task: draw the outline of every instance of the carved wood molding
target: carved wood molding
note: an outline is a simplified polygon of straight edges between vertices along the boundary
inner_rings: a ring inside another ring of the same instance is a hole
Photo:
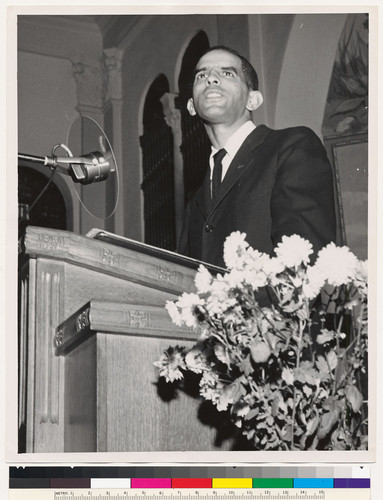
[[[90,238],[86,238],[66,231],[57,231],[29,226],[26,231],[25,242],[26,253],[31,256],[56,258],[88,268],[126,279],[133,282],[178,295],[183,292],[194,289],[194,282],[195,270],[187,268],[182,265],[164,260],[166,254],[158,250],[158,258],[141,252],[139,248],[135,250],[114,245]],[[140,247],[139,242],[131,242],[136,246]],[[174,255],[181,260],[180,256]]]
[[[64,391],[64,376],[62,360],[55,354],[55,329],[62,319],[64,308],[64,264],[41,259],[36,262],[36,268],[35,279],[30,284],[30,296],[33,295],[34,305],[34,319],[33,324],[29,325],[30,332],[28,349],[33,351],[29,360],[28,377],[29,396],[33,398],[33,406],[26,409],[30,418],[33,414],[33,433],[27,445],[27,451],[42,452],[47,450],[54,451],[62,451],[64,435],[64,403],[63,399]]]
[[[164,307],[153,306],[96,300],[92,300],[57,327],[55,338],[56,352],[61,355],[67,353],[86,340],[92,335],[98,333],[119,334],[132,335],[141,337],[154,336],[158,338],[167,338],[175,340],[197,340],[202,331],[198,328],[182,327],[174,325]]]
[[[41,280],[38,286],[40,290],[37,315],[38,329],[40,336],[40,340],[37,346],[38,352],[36,356],[41,360],[37,368],[42,376],[38,378],[42,382],[41,391],[39,398],[41,403],[39,423],[46,423],[59,424],[59,396],[60,392],[59,387],[59,359],[55,356],[53,340],[54,342],[55,327],[59,323],[60,307],[60,302],[62,294],[61,285],[62,278],[59,272],[52,272],[41,272]]]

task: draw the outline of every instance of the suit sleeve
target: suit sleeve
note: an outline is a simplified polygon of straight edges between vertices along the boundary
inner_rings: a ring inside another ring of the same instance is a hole
[[[275,247],[281,240],[283,235],[298,234],[311,242],[316,253],[327,244],[336,239],[336,224],[333,175],[332,168],[323,145],[319,138],[310,129],[303,127],[289,129],[279,149],[277,172],[271,200],[272,238]]]

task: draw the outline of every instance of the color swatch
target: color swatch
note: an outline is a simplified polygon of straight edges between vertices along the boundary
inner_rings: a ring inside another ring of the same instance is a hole
[[[10,467],[9,484],[10,489],[26,488],[31,489],[79,489],[112,488],[135,489],[182,489],[186,488],[201,489],[270,489],[274,488],[289,489],[298,488],[302,489],[365,488],[370,488],[369,468],[363,467],[316,467],[235,467],[98,467]]]

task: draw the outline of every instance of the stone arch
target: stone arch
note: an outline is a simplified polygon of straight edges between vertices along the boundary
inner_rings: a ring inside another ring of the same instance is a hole
[[[21,161],[18,168],[18,188],[19,220],[24,226],[28,224],[71,231],[78,230],[74,217],[76,201],[74,192],[60,174],[55,174],[51,184],[30,212],[28,220],[23,221],[20,212],[20,205],[28,206],[28,210],[48,183],[50,176],[48,169],[30,164],[29,162]]]
[[[191,38],[188,44],[184,49],[181,60],[178,77],[178,84],[179,94],[176,102],[176,106],[179,110],[181,115],[181,123],[182,143],[180,147],[183,159],[183,179],[184,191],[183,195],[184,201],[186,203],[193,193],[201,184],[207,168],[210,151],[210,143],[201,120],[197,116],[191,117],[186,108],[186,102],[192,95],[192,89],[194,77],[194,70],[197,63],[201,56],[210,46],[209,40],[207,34],[201,29]]]
[[[167,77],[162,73],[153,80],[146,94],[143,108],[142,119],[143,132],[147,131],[158,123],[164,120],[163,106],[161,102],[161,98],[165,93],[169,92],[169,85]]]
[[[176,245],[174,185],[173,138],[171,128],[166,124],[161,98],[169,92],[169,84],[167,78],[164,74],[160,74],[153,81],[147,91],[142,111],[142,128],[143,132],[140,138],[140,142],[142,153],[142,180],[141,187],[143,195],[144,241],[149,244],[174,251]]]
[[[178,75],[178,83],[177,81],[179,95],[185,99],[188,99],[192,94],[192,89],[195,66],[201,56],[210,46],[208,38],[205,32],[201,30],[194,35],[189,42],[183,52]]]

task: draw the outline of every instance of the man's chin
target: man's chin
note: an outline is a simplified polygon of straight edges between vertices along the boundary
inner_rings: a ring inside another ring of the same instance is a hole
[[[227,114],[227,112],[224,107],[215,105],[217,106],[209,106],[207,110],[206,108],[203,113],[199,113],[199,115],[204,122],[219,122],[223,119],[224,119]]]

